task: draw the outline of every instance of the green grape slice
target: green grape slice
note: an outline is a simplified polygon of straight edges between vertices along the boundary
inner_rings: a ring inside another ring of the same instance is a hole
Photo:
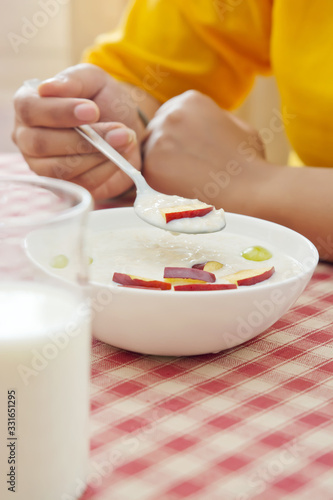
[[[246,249],[241,254],[245,259],[253,261],[264,261],[269,259],[272,258],[272,254],[270,251],[263,247],[259,246],[254,246]]]
[[[69,259],[64,255],[60,254],[60,255],[55,256],[51,259],[50,264],[51,267],[59,269],[65,268],[68,264],[69,263]]]

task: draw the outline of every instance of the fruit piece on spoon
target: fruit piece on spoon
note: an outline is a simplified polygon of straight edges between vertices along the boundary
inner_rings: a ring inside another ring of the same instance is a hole
[[[204,204],[203,203],[199,203],[195,205],[190,206],[192,205],[165,208],[161,208],[161,212],[165,219],[167,223],[173,220],[184,218],[191,218],[199,216],[201,217],[211,212],[214,208],[213,206]]]

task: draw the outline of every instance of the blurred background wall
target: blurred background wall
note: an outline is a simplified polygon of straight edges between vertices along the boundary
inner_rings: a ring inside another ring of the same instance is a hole
[[[129,0],[0,0],[0,152],[17,151],[10,138],[13,122],[13,108],[12,99],[16,90],[24,80],[35,77],[42,79],[49,77],[66,67],[79,61],[83,49],[92,43],[97,34],[111,30],[117,23]],[[270,122],[279,108],[279,100],[274,78],[258,79],[251,94],[237,114],[254,125],[257,129],[261,130],[265,141],[269,159],[277,163],[286,163],[289,147],[284,132],[271,132]]]

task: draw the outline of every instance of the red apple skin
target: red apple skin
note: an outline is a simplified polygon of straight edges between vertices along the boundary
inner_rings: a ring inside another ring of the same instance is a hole
[[[205,266],[207,262],[205,262],[201,263],[195,264],[191,267],[194,269],[204,270],[204,266]]]
[[[178,285],[174,286],[174,290],[177,291],[204,291],[223,290],[238,289],[237,285],[233,283],[213,284],[203,283],[205,284],[198,284]]]
[[[165,267],[164,272],[164,278],[176,278],[191,279],[214,283],[217,280],[214,274],[209,272],[198,269],[193,268],[179,267]]]
[[[250,286],[268,279],[274,274],[275,270],[274,265],[270,268],[262,269],[256,269],[243,271],[244,273],[248,273],[249,271],[253,271],[253,274],[243,278],[241,278],[241,271],[232,275],[222,277],[232,282],[236,282],[240,286]],[[237,275],[239,275],[239,279],[237,279]]]
[[[221,269],[223,266],[223,264],[217,261],[206,261],[206,262],[195,264],[191,267],[194,269],[207,270],[205,271],[212,272],[210,271]],[[209,270],[210,267],[214,267],[210,269]]]
[[[147,286],[143,286],[127,285],[122,285],[118,284],[118,288],[129,288],[136,289],[147,290],[162,291],[162,289],[160,288]]]
[[[214,207],[212,206],[207,206],[209,207],[196,208],[190,209],[192,208],[186,207],[183,211],[180,206],[178,211],[172,212],[168,212],[167,209],[162,211],[163,214],[167,223],[171,221],[176,219],[197,217],[197,216],[201,217],[207,214],[212,211]]]
[[[154,288],[164,290],[170,290],[173,286],[169,283],[157,280],[151,280],[144,278],[123,273],[114,272],[113,277],[113,281],[122,285],[139,287]]]

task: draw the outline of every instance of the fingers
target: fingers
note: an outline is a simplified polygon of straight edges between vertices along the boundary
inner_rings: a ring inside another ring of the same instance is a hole
[[[92,100],[101,90],[106,84],[107,79],[109,78],[106,72],[96,66],[88,64],[81,64],[67,69],[54,77],[42,83],[37,90],[24,85],[17,91],[14,99],[14,103],[17,119],[24,124],[30,126],[37,126],[63,128],[73,127],[86,123],[94,123],[98,121],[100,115],[100,111],[96,103]]]
[[[18,144],[23,154],[31,169],[39,175],[62,178],[66,180],[71,180],[80,175],[105,162],[105,157],[100,153],[80,135],[76,131],[72,130],[61,129],[29,128],[18,124],[13,135],[14,142]],[[93,126],[97,133],[120,152],[126,153],[132,144],[137,146],[135,132],[123,125],[116,122],[110,123],[100,123]]]
[[[95,199],[103,199],[118,196],[130,188],[133,183],[130,178],[111,162],[106,161],[88,170],[82,174],[70,180],[88,189],[93,195]],[[138,169],[141,167],[141,156],[137,142],[132,141],[130,145],[124,150],[117,148],[120,153],[135,167]]]
[[[82,64],[67,69],[54,77],[42,83],[37,90],[24,85],[17,91],[14,101],[16,115],[15,128],[12,136],[32,170],[38,174],[72,181],[82,185],[91,191],[106,192],[115,195],[130,187],[131,180],[79,135],[73,128],[88,123],[94,125],[95,130],[132,163],[137,168],[141,168],[141,158],[134,131],[117,122],[98,122],[105,110],[108,95],[113,95],[113,85],[117,91],[118,82],[112,80],[106,72],[96,66],[88,64]],[[101,187],[105,181],[107,188]],[[119,185],[115,186],[111,178]]]
[[[66,69],[54,77],[43,82],[38,89],[40,96],[47,97],[73,97],[91,99],[103,88],[106,83],[108,76],[106,72],[97,66],[90,64],[80,64]]]
[[[99,120],[100,112],[98,106],[92,101],[73,98],[64,99],[60,97],[46,97],[41,99],[36,90],[31,89],[23,86],[17,92],[14,99],[14,103],[17,120],[26,126],[35,127],[72,128],[87,123],[94,123]]]
[[[133,185],[128,177],[123,175],[123,173],[118,170],[111,175],[98,187],[92,190],[91,193],[95,200],[105,200],[109,198],[113,198],[118,196],[126,192]]]
[[[13,138],[15,143],[19,146],[22,153],[29,157],[39,158],[74,155],[90,154],[98,151],[74,130],[60,129],[51,129],[40,127],[27,127],[18,123]],[[107,140],[111,140],[114,147],[124,147],[136,138],[133,131],[116,122],[110,123],[99,123],[94,126],[95,131]]]
[[[84,187],[92,193],[95,199],[104,199],[119,195],[131,187],[132,183],[130,178],[118,170],[118,168],[109,161],[102,155],[85,155],[84,162],[80,155],[67,158],[61,157],[49,159],[33,159],[30,166],[37,174],[64,180],[69,180]]]
[[[61,179],[70,181],[89,170],[92,169],[106,161],[104,156],[100,153],[96,153],[94,154],[80,154],[64,156],[57,156],[50,158],[34,158],[23,155],[25,159],[29,164],[31,170],[37,174],[43,176]]]
[[[37,127],[31,128],[19,125],[16,130],[15,135],[15,141],[19,146],[22,153],[27,156],[34,158],[40,158],[72,155],[75,154],[89,154],[95,151],[93,147],[78,134],[75,130],[59,129],[49,129],[41,127]]]
[[[117,196],[129,189],[132,185],[131,179],[122,172],[117,169],[111,162],[105,162],[101,164],[83,174],[73,179],[71,181],[84,187],[92,193],[94,199],[104,199]]]
[[[121,171],[113,163],[108,160],[75,131],[60,130],[34,129],[23,127],[21,131],[16,133],[17,138],[25,146],[23,154],[31,169],[36,173],[40,175],[72,181],[86,188],[100,199],[119,195],[131,187],[132,183],[131,179]],[[138,169],[141,167],[141,157],[136,138],[135,132],[119,123],[98,123],[93,128],[112,146]],[[41,144],[36,149],[36,144],[39,140],[39,133],[42,137]],[[35,135],[35,145],[34,147],[31,133]]]
[[[67,180],[74,182],[84,187],[94,194],[97,189],[98,200],[119,195],[131,187],[132,183],[131,179],[121,171],[111,162],[106,159],[105,156],[99,153],[92,153],[94,154],[75,155],[47,158],[28,158],[24,156],[29,163],[31,169],[36,173],[40,175]],[[117,147],[117,150],[131,162],[135,167],[139,169],[141,165],[141,161],[137,143],[133,141],[124,148]]]
[[[87,170],[83,173],[72,179],[72,182],[76,182],[90,191],[96,199],[101,199],[120,195],[131,187],[133,183],[129,177],[111,162],[104,162],[92,168]],[[141,169],[141,155],[137,140],[133,140],[125,147],[116,147],[117,150],[137,169]],[[115,141],[119,143],[120,135],[114,134],[121,129],[117,129],[106,134],[107,141],[115,148]]]

